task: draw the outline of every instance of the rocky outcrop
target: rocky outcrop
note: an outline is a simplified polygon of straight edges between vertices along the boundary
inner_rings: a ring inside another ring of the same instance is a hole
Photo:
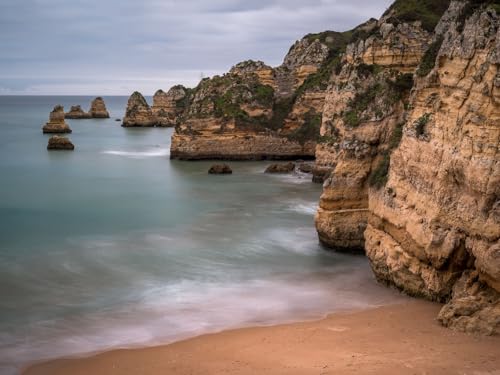
[[[123,127],[151,127],[155,126],[157,122],[149,105],[146,100],[141,93],[136,91],[132,94],[128,100],[125,117],[124,118],[122,124]]]
[[[364,251],[364,233],[368,219],[368,191],[378,164],[384,161],[384,156],[398,140],[404,115],[404,107],[413,84],[413,79],[411,70],[415,71],[418,66],[417,61],[423,56],[426,47],[430,42],[431,35],[418,24],[409,24],[403,23],[396,26],[389,23],[389,13],[378,22],[369,22],[365,24],[358,39],[347,46],[341,60],[341,65],[331,77],[326,96],[322,119],[321,136],[316,152],[316,166],[313,179],[320,181],[328,175],[316,217],[316,225],[320,240],[324,244],[337,250]]]
[[[92,118],[108,118],[110,117],[109,112],[108,112],[104,101],[102,97],[96,97],[91,103],[90,111],[89,112]]]
[[[460,2],[436,2],[435,8],[412,10],[402,1],[396,1],[368,37],[347,46],[341,69],[332,76],[326,97],[321,132],[321,141],[317,148],[317,168],[331,168],[331,174],[325,183],[316,222],[320,240],[330,247],[343,250],[365,250],[377,279],[412,295],[446,303],[438,318],[441,323],[454,329],[485,334],[499,333],[500,309],[500,86],[499,70],[500,22],[498,5],[488,1]]]
[[[295,163],[291,162],[283,164],[280,163],[276,164],[272,164],[268,167],[266,168],[265,173],[275,174],[280,173],[290,173],[294,171],[295,169]]]
[[[448,326],[466,331],[498,332],[500,277],[500,86],[499,70],[500,18],[492,8],[480,7],[464,17],[464,9],[471,11],[467,4],[454,1],[438,29],[428,54],[422,61],[404,128],[404,134],[401,144],[391,156],[386,183],[370,194],[370,218],[366,233],[366,250],[377,278],[409,293],[440,301],[451,300],[440,315],[440,321]]]
[[[226,164],[216,164],[211,167],[208,172],[210,174],[232,174],[232,169]]]
[[[71,133],[72,131],[68,124],[65,121],[65,115],[63,106],[57,105],[50,114],[49,118],[49,122],[46,123],[43,127],[43,133]]]
[[[325,65],[332,54],[332,48],[321,34],[311,34],[293,45],[280,67],[273,68],[260,61],[245,61],[234,66],[227,74],[203,80],[193,91],[186,110],[172,137],[171,157],[182,159],[282,159],[313,158],[319,131],[329,68]]]
[[[48,142],[47,149],[48,150],[74,150],[74,146],[72,142],[66,137],[55,135],[50,138]]]
[[[75,105],[77,106],[72,106],[69,112],[65,113],[65,118],[68,119],[88,119],[92,118],[91,114],[84,111],[83,110],[80,105]]]
[[[156,126],[165,127],[172,127],[176,125],[180,122],[181,117],[185,110],[188,102],[189,102],[190,90],[181,85],[173,86],[166,94],[163,90],[158,90],[153,97],[153,101],[152,112],[156,122]]]

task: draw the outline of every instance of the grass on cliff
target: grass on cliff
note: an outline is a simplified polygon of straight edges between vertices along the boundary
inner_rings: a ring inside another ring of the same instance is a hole
[[[309,110],[304,116],[304,122],[301,127],[300,127],[286,137],[289,139],[297,142],[302,145],[309,141],[317,141],[319,137],[320,130],[322,119],[322,114],[318,113],[314,110]]]
[[[442,36],[439,36],[428,48],[424,54],[421,61],[420,65],[416,73],[418,76],[423,77],[427,76],[432,70],[434,68],[437,56],[444,40]]]
[[[433,32],[437,24],[444,13],[449,7],[451,0],[396,0],[384,14],[384,16],[391,12],[392,16],[389,20],[390,23],[396,24],[407,22],[421,21],[423,28],[429,32]]]
[[[371,173],[368,180],[369,185],[375,189],[379,189],[385,186],[388,180],[388,176],[390,165],[392,151],[398,147],[401,141],[403,135],[403,131],[404,123],[398,123],[393,130],[393,131],[389,140],[388,149],[382,153],[382,157],[376,167]]]

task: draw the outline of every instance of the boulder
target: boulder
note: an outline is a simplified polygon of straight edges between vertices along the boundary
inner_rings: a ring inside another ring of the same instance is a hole
[[[290,173],[294,171],[295,169],[295,164],[292,162],[291,162],[283,164],[284,163],[271,164],[265,171],[265,173]]]
[[[72,131],[68,124],[65,121],[65,115],[63,106],[59,105],[56,105],[51,113],[50,112],[49,121],[43,127],[43,133],[71,133]]]
[[[142,94],[136,91],[130,97],[128,101],[126,112],[122,125],[124,127],[154,127],[157,123],[157,122],[150,107]]]
[[[216,164],[211,167],[208,172],[210,174],[232,174],[232,169],[226,164]]]
[[[91,114],[84,111],[83,110],[80,105],[75,105],[77,106],[72,106],[69,112],[65,113],[65,118],[68,119],[89,119],[92,117]]]
[[[97,97],[91,102],[90,114],[92,118],[109,118],[109,112],[108,112],[104,101],[102,97]]]
[[[47,149],[50,150],[74,150],[74,146],[72,142],[66,137],[55,135],[50,138],[48,142]]]
[[[298,168],[300,172],[310,174],[312,173],[314,168],[314,164],[312,163],[308,163],[304,162],[299,164]]]

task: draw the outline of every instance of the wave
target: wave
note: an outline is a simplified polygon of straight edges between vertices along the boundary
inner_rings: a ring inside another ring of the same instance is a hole
[[[136,159],[141,159],[153,157],[161,157],[169,155],[169,149],[151,149],[144,151],[131,151],[111,150],[107,150],[102,152],[102,154],[121,156]]]

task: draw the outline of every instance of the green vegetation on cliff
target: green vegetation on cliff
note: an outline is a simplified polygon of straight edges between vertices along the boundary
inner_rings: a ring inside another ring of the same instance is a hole
[[[290,140],[298,142],[301,144],[305,144],[308,141],[318,141],[319,135],[322,119],[322,114],[318,113],[314,110],[310,110],[305,114],[304,119],[304,123],[297,129],[293,132],[287,136]]]
[[[407,22],[421,21],[423,28],[429,32],[433,32],[437,24],[444,13],[448,8],[451,0],[396,0],[383,15],[385,16],[390,14],[391,18],[387,21],[396,25],[400,23]]]
[[[419,67],[417,71],[417,75],[421,77],[427,76],[432,70],[434,68],[436,59],[440,49],[443,42],[443,37],[439,36],[428,48],[425,53],[422,59]]]

